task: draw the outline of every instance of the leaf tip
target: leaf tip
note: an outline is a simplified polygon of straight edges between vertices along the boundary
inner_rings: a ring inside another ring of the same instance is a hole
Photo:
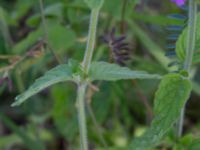
[[[11,104],[11,107],[15,107],[20,105],[16,102],[15,102]]]
[[[15,100],[11,105],[11,107],[15,107],[20,105],[22,102],[23,101],[19,101],[20,97],[21,96],[17,96],[16,98],[15,96]]]

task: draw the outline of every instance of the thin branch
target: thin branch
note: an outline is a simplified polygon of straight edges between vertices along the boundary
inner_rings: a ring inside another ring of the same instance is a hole
[[[137,95],[144,105],[146,109],[146,113],[148,120],[147,118],[148,122],[148,123],[152,120],[153,116],[153,111],[151,105],[150,105],[148,100],[146,96],[145,96],[143,92],[138,86],[138,85],[137,81],[135,81],[133,80],[132,82],[135,87],[136,85],[136,93]]]
[[[49,42],[48,36],[48,32],[47,27],[45,16],[43,2],[43,0],[39,0],[40,8],[40,13],[42,22],[42,26],[44,34],[44,39],[47,46],[49,50],[55,58],[58,63],[61,64],[62,62],[58,55],[56,54],[53,48]]]
[[[9,65],[5,67],[0,68],[0,73],[3,72],[8,72],[14,68],[24,60],[28,57],[31,56],[32,56],[33,51],[39,47],[41,47],[44,43],[44,41],[41,41],[35,45],[26,53],[24,54],[26,55],[20,56],[16,57],[18,56],[7,56],[7,58],[11,57],[12,58],[16,58],[16,60],[12,63]],[[4,58],[6,58],[5,56]]]
[[[91,104],[92,98],[96,91],[100,91],[99,90],[97,86],[90,85],[88,91],[87,89],[86,100],[86,105],[90,115],[93,123],[96,129],[96,131],[98,135],[99,139],[106,150],[108,147],[108,146],[105,139],[104,140],[103,134],[102,134],[100,125],[98,123],[94,114],[94,112],[91,106]]]
[[[125,19],[126,9],[128,2],[128,0],[123,0],[123,2],[121,14],[121,22],[120,27],[121,25],[120,29],[122,34],[124,33],[125,27]]]

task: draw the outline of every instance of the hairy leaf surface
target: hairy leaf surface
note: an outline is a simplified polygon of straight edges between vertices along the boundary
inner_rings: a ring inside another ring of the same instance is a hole
[[[169,74],[164,77],[161,82],[158,91],[156,92],[154,104],[154,112],[155,117],[152,122],[151,126],[144,134],[144,135],[138,138],[133,141],[130,147],[130,149],[139,150],[149,150],[154,146],[158,144],[177,120],[180,114],[181,110],[189,97],[192,87],[190,82],[188,79],[184,79],[181,75],[177,74]]]
[[[16,97],[15,101],[12,105],[12,106],[16,106],[19,105],[32,96],[36,94],[46,88],[54,84],[61,82],[73,80],[73,72],[71,67],[68,67],[70,66],[66,64],[62,64],[49,71],[42,77],[41,77],[35,81],[36,82],[32,84],[29,89],[20,95]]]
[[[154,74],[148,74],[147,72],[141,71],[134,71],[126,67],[122,67],[118,65],[114,64],[112,64],[105,62],[93,62],[91,66],[90,72],[89,75],[90,79],[95,80],[100,80],[113,81],[125,79],[160,79],[161,77],[160,75]]]

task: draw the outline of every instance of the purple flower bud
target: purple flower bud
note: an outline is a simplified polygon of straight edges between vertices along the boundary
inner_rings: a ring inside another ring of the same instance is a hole
[[[127,62],[130,58],[130,50],[129,45],[126,41],[125,43],[126,37],[126,35],[121,35],[117,37],[116,34],[116,30],[115,28],[111,28],[113,29],[109,32],[108,30],[105,35],[101,37],[102,41],[107,44],[111,51],[113,60],[118,64],[122,66],[125,66],[126,64],[126,60]]]
[[[177,6],[183,6],[185,4],[186,0],[170,0],[175,3],[176,3]]]

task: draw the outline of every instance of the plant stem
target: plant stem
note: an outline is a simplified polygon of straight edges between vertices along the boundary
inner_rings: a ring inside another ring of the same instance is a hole
[[[88,150],[87,132],[86,120],[85,109],[85,96],[86,86],[88,85],[81,83],[78,87],[77,104],[78,115],[79,123],[80,136],[81,150]]]
[[[197,24],[197,4],[196,0],[189,0],[189,13],[188,18],[189,16],[188,24],[188,28],[187,43],[186,56],[183,69],[187,71],[189,74],[192,63],[195,47],[195,43],[196,33],[195,35]],[[182,135],[183,126],[185,110],[185,106],[184,106],[181,112],[180,118],[178,124],[178,134],[177,132],[178,137],[181,137]]]
[[[189,72],[191,67],[194,53],[195,47],[196,32],[197,24],[197,4],[196,0],[190,0],[189,3],[189,12],[188,29],[187,46],[186,53],[186,57],[184,65],[184,69]]]
[[[42,26],[44,34],[45,41],[47,38],[48,40],[48,34],[46,22],[45,17],[44,11],[43,0],[39,0],[40,8],[40,13],[42,22]]]
[[[88,150],[87,130],[86,120],[85,109],[85,99],[86,89],[88,84],[86,82],[82,81],[79,83],[78,88],[77,95],[78,93],[77,99],[78,109],[77,107],[78,112],[79,124],[80,132],[80,136],[81,150]],[[91,14],[90,20],[89,31],[88,36],[86,49],[83,62],[83,70],[86,75],[88,74],[92,58],[94,50],[95,41],[96,35],[96,31],[98,20],[99,9],[92,9]]]
[[[91,62],[91,60],[93,55],[95,42],[96,36],[96,30],[98,21],[99,9],[92,9],[91,13],[90,22],[88,37],[87,41],[87,45],[84,57],[83,65],[83,69],[84,73],[88,74]]]
[[[120,29],[122,34],[124,34],[125,30],[125,19],[126,9],[128,2],[129,1],[125,0],[123,2],[121,14],[121,20]]]

